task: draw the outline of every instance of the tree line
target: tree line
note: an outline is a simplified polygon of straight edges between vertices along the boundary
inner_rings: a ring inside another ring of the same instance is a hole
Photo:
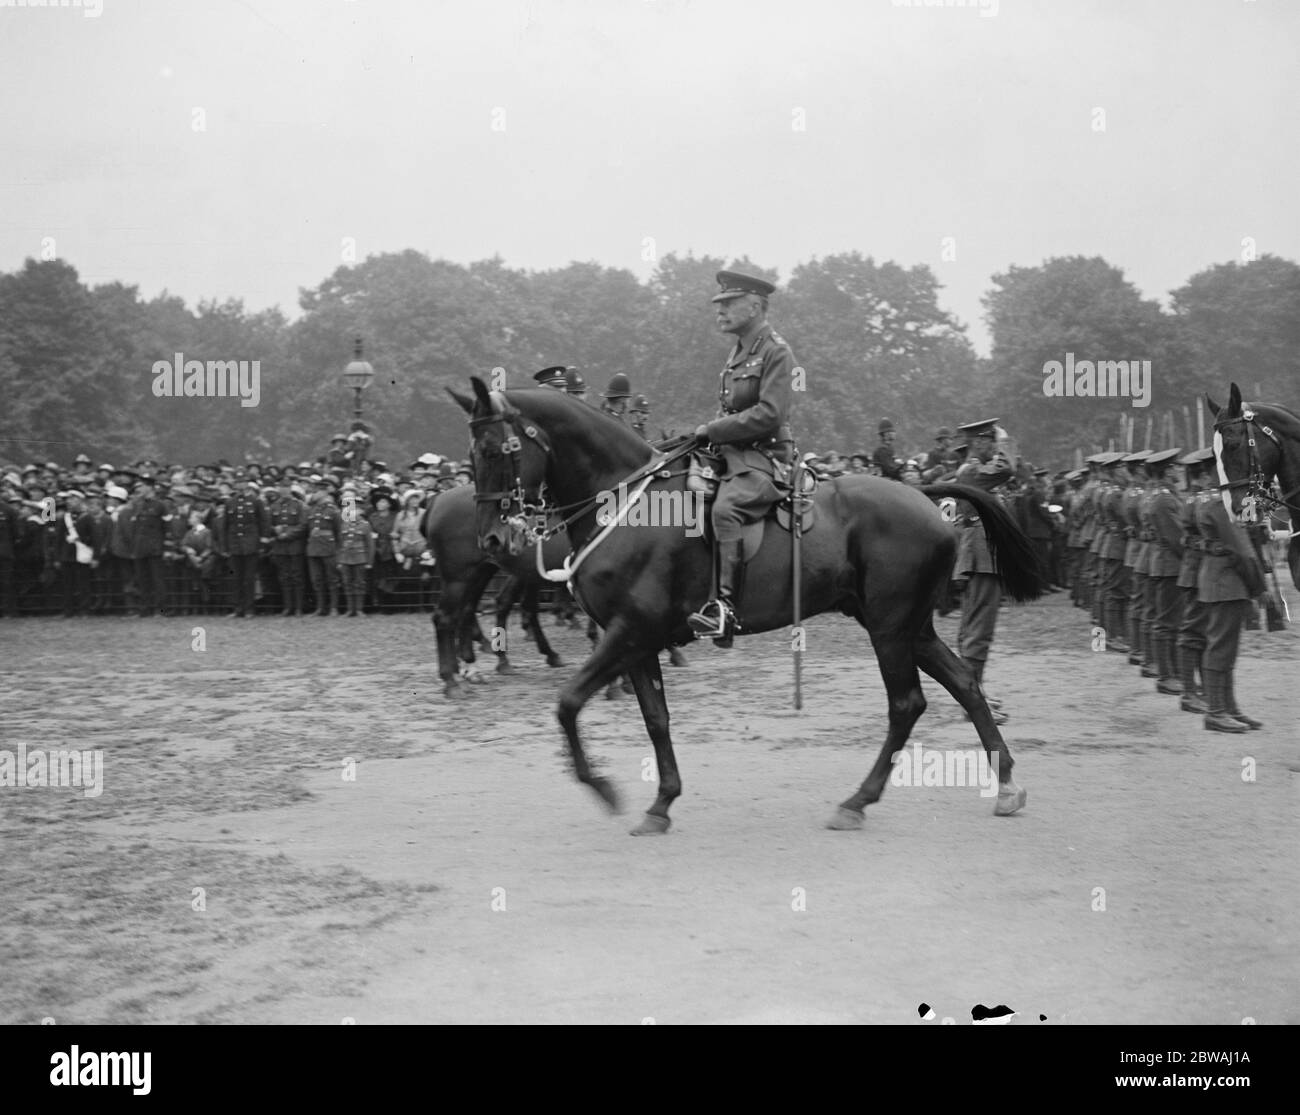
[[[595,394],[619,371],[650,399],[652,430],[689,430],[712,415],[728,339],[718,336],[709,302],[718,270],[728,267],[780,281],[770,317],[805,371],[806,391],[796,396],[794,427],[803,450],[872,448],[880,417],[892,418],[905,454],[927,449],[935,428],[999,414],[1026,458],[1060,467],[1116,437],[1121,415],[1147,417],[1126,399],[1045,395],[1044,367],[1053,360],[1148,360],[1151,366],[1150,413],[1159,437],[1199,392],[1223,395],[1230,379],[1263,400],[1297,406],[1300,384],[1300,265],[1276,256],[1210,266],[1170,293],[1167,306],[1143,297],[1116,267],[1099,258],[1063,257],[995,274],[982,301],[993,344],[988,358],[977,356],[964,327],[940,302],[941,285],[928,265],[906,266],[849,252],[800,263],[787,278],[748,259],[669,254],[660,258],[649,280],[592,262],[533,272],[507,267],[499,257],[460,265],[407,249],[340,268],[315,288],[300,290],[298,318],[291,321],[278,309],[250,312],[240,300],[186,302],[166,292],[148,300],[119,281],[88,287],[68,262],[31,260],[0,278],[0,461],[69,460],[78,451],[111,461],[297,460],[318,455],[351,418],[352,394],[339,380],[358,334],[376,374],[363,399],[378,456],[399,467],[426,450],[462,457],[468,444],[463,415],[443,389],[502,366],[511,386],[531,385],[531,372],[550,364],[576,365]],[[159,398],[152,393],[154,363],[184,359],[260,361],[261,389],[257,407],[243,407],[233,398]]]

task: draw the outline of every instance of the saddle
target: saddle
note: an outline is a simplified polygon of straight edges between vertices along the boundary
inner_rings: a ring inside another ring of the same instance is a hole
[[[801,533],[806,534],[815,528],[817,511],[813,497],[820,482],[819,477],[807,466],[799,470],[800,492],[796,493],[792,481],[794,467],[777,462],[776,470],[771,478],[780,496],[768,509],[763,519],[744,527],[743,538],[745,562],[751,560],[761,546],[768,524],[773,522],[787,533],[792,532],[796,501],[799,507]],[[722,459],[701,449],[690,456],[687,477],[687,491],[697,493],[708,511],[716,497],[721,483],[720,467]],[[711,514],[702,515],[705,537],[711,546],[714,541]]]

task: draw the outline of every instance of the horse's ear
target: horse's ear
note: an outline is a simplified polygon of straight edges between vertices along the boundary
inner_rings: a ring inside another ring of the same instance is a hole
[[[491,413],[493,409],[490,393],[488,387],[478,376],[471,377],[471,385],[473,389],[476,400],[486,412]]]
[[[1217,405],[1207,392],[1205,396],[1208,409],[1213,416],[1217,417],[1221,409],[1219,405]]]
[[[1229,414],[1235,416],[1241,413],[1242,409],[1242,399],[1240,391],[1237,384],[1234,381],[1231,385],[1228,406]]]
[[[446,389],[448,393],[453,399],[467,414],[472,413],[474,406],[474,399],[470,396],[448,385]]]

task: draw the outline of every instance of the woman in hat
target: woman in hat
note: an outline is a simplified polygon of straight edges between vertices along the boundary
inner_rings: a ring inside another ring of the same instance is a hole
[[[396,513],[393,508],[394,497],[391,488],[381,485],[373,488],[368,496],[372,507],[369,519],[375,538],[374,584],[375,590],[375,603],[382,615],[388,613],[387,600],[395,588],[398,566],[394,556],[394,544],[393,533],[396,521]]]

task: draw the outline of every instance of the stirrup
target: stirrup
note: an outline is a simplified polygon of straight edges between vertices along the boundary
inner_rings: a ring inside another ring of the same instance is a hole
[[[725,600],[715,599],[707,602],[700,611],[692,614],[688,619],[688,624],[693,633],[698,637],[724,638],[734,630],[734,615]]]

